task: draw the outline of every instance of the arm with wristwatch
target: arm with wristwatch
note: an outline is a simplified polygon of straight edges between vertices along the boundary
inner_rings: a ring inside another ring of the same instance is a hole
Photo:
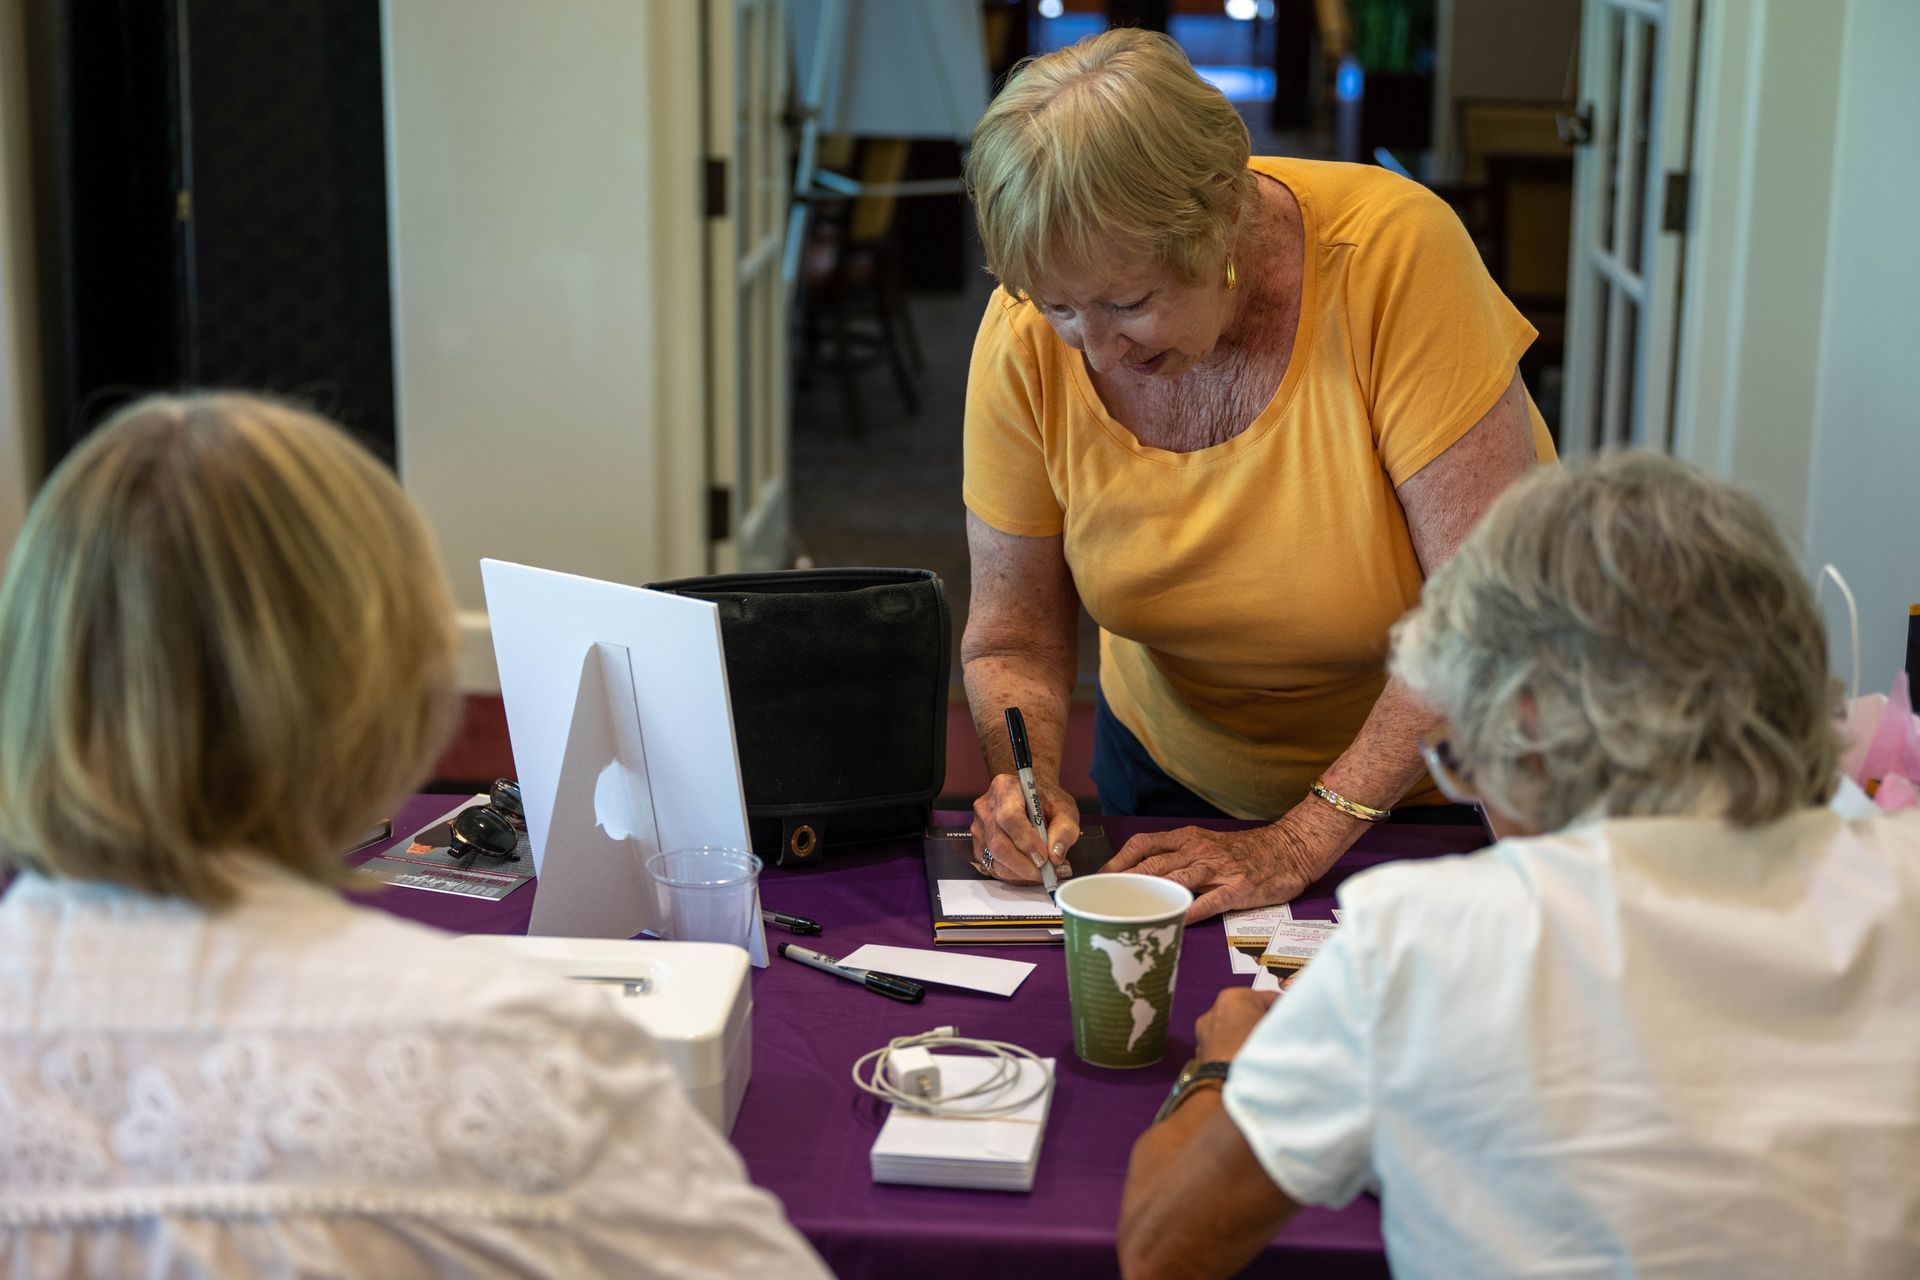
[[[1273,1183],[1221,1103],[1230,1062],[1277,997],[1273,994],[1236,988],[1223,992],[1196,1028],[1196,1057],[1183,1068],[1157,1118],[1133,1147],[1123,1195],[1118,1238],[1122,1274],[1128,1278],[1228,1276],[1243,1268],[1292,1217],[1299,1206]]]

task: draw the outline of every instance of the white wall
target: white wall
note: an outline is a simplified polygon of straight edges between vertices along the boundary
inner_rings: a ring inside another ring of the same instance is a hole
[[[1675,418],[1675,453],[1758,491],[1794,542],[1804,538],[1825,294],[1845,6],[1801,0],[1731,0],[1707,6],[1699,36],[1701,52],[1694,163],[1695,203],[1688,239]]]
[[[547,5],[439,0],[390,0],[385,5],[390,209],[399,460],[402,480],[433,521],[453,577],[467,642],[462,681],[470,690],[495,687],[477,561],[487,556],[633,583],[705,570],[704,240],[699,208],[701,55],[697,5],[575,0],[561,18]]]
[[[28,149],[24,0],[0,0],[0,563],[12,548],[42,465],[34,256],[31,232],[31,182]]]
[[[1825,258],[1826,274],[1816,395],[1806,546],[1812,567],[1831,560],[1845,574],[1859,599],[1862,615],[1862,692],[1885,689],[1903,660],[1907,609],[1920,601],[1920,238],[1920,151],[1912,132],[1920,120],[1920,83],[1910,64],[1920,49],[1920,5],[1911,0],[1848,0],[1846,12],[1838,123]],[[1836,670],[1847,671],[1843,620],[1835,629]]]

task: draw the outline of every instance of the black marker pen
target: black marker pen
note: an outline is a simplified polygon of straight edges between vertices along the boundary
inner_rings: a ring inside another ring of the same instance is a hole
[[[870,990],[896,1000],[912,1003],[920,1002],[925,995],[925,986],[888,974],[842,965],[836,959],[784,942],[777,949],[782,956],[864,986]]]
[[[1033,763],[1022,712],[1018,706],[1006,708],[1004,715],[1018,778],[1020,782],[1028,818],[1040,836],[1043,851],[1047,850],[1048,834],[1033,772]],[[1045,852],[1036,862],[1045,891],[1050,894],[1058,892],[1057,873],[1049,855]]]
[[[763,908],[760,913],[764,922],[784,927],[796,935],[820,935],[823,931],[822,925],[816,921]]]

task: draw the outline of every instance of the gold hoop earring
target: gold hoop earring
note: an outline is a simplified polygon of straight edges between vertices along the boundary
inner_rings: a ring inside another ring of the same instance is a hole
[[[1237,286],[1237,274],[1233,260],[1230,256],[1226,261],[1225,280],[1225,286],[1228,291],[1234,290]]]

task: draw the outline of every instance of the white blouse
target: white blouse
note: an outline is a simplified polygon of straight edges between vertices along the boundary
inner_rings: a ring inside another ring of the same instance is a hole
[[[330,891],[253,862],[241,903],[222,914],[109,886],[22,875],[0,903],[0,1276],[827,1276],[827,1271],[769,1194],[748,1184],[738,1155],[690,1106],[644,1032],[594,990],[582,989],[417,925],[348,904]]]
[[[1397,1277],[1550,1276],[1556,1279],[1920,1277],[1920,811],[1854,821],[1814,808],[1753,830],[1694,818],[1611,819],[1463,857],[1387,865],[1357,875],[1341,887],[1344,924],[1233,1060],[1224,1107],[1276,1184],[1302,1204],[1341,1205],[1366,1188],[1379,1191],[1389,1261]]]

